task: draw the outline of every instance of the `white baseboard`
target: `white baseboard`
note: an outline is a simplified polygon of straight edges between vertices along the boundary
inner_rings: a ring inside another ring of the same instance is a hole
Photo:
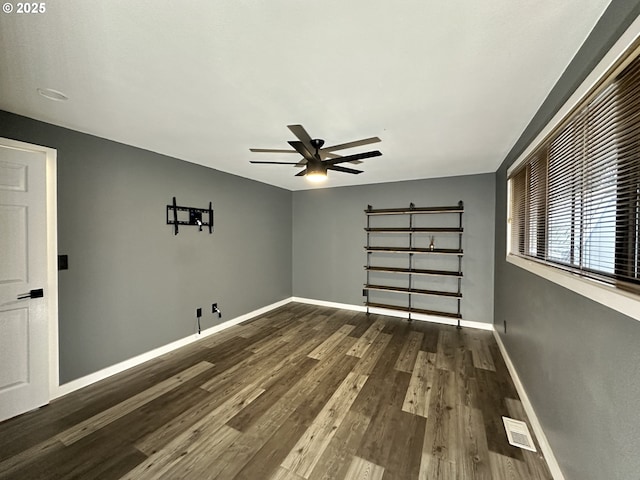
[[[564,480],[564,477],[557,461],[531,403],[516,370],[497,331],[493,327],[493,333],[509,372],[512,378],[524,409],[526,413],[537,438],[538,442],[554,480]]]
[[[339,303],[299,297],[292,297],[292,301],[296,302],[349,310],[362,312],[366,312],[366,306]],[[412,320],[426,321],[441,324],[457,326],[457,321],[453,319],[449,319],[445,317],[432,316],[422,314],[412,313]],[[492,331],[494,330],[493,325],[489,323],[461,320],[459,324],[463,327]],[[402,318],[407,318],[407,312],[396,310],[376,308],[371,308],[368,310],[372,313],[397,317]]]
[[[274,303],[227,321],[204,330],[199,334],[194,334],[132,358],[70,382],[59,386],[52,392],[50,400],[63,396],[128,369],[136,366],[194,342],[260,315],[291,302],[291,297],[275,303]]]
[[[182,347],[190,344],[208,336],[267,312],[291,302],[296,302],[362,312],[366,311],[366,306],[339,303],[299,297],[291,297],[253,311],[204,330],[199,334],[194,334],[101,370],[52,389],[50,400],[58,398],[102,380]],[[456,325],[456,321],[441,317],[413,314],[411,318],[421,321],[427,321],[441,324]],[[464,327],[493,330],[493,325],[486,323],[462,320],[460,324]],[[370,312],[379,314],[407,318],[406,312],[392,310],[371,308]]]

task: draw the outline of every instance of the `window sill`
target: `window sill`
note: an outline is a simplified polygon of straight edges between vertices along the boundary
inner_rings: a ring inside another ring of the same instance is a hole
[[[507,254],[506,261],[554,283],[559,285],[630,317],[640,321],[640,296],[621,290],[609,285],[583,278],[568,272],[511,254]]]

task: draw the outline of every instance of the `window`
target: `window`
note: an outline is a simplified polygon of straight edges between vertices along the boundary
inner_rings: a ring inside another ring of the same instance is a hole
[[[637,57],[600,88],[599,92],[578,106],[509,177],[510,187],[511,254],[521,256],[640,293],[640,57]]]

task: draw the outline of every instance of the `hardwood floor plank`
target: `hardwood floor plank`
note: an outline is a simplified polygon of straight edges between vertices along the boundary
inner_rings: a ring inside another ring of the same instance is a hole
[[[145,459],[145,455],[134,448],[129,448],[124,453],[118,456],[110,456],[107,461],[100,462],[88,469],[81,476],[77,476],[73,478],[99,479],[120,478],[134,468]]]
[[[242,338],[250,338],[263,332],[264,332],[264,329],[250,323],[241,325],[242,328],[239,333],[238,336]],[[270,326],[269,330],[272,329],[275,333],[275,329]]]
[[[208,362],[200,362],[175,376],[170,378],[143,392],[76,425],[57,435],[57,438],[67,446],[79,440],[127,414],[172,389],[176,388],[186,381],[199,375],[214,366]]]
[[[490,452],[489,455],[490,467],[492,475],[492,478],[498,478],[512,480],[530,479],[530,473],[525,463],[519,460],[492,452]]]
[[[195,409],[203,410],[203,404],[209,411],[222,404],[225,399],[213,395],[200,388],[201,378],[197,377],[180,387],[164,394],[156,399],[114,422],[103,430],[113,432],[127,444],[135,445],[149,436],[155,435],[156,441],[160,441],[164,436],[157,433],[164,430],[169,425],[173,425],[177,433],[181,431],[179,426],[175,424],[177,419],[184,419],[184,416]],[[197,415],[190,419],[190,425],[199,419]],[[185,430],[189,425],[181,425]],[[171,432],[171,427],[167,430]]]
[[[448,462],[455,462],[457,420],[456,413],[456,397],[455,374],[446,370],[436,370],[431,393],[431,400],[428,413],[422,449],[423,455],[428,455],[429,460],[432,457]]]
[[[170,421],[165,423],[159,428],[149,433],[134,444],[136,448],[149,456],[154,454],[164,448],[177,437],[195,428],[206,418],[211,415],[217,415],[226,422],[235,415],[252,404],[255,398],[251,397],[251,401],[242,401],[247,391],[264,393],[264,390],[254,383],[243,388],[242,385],[229,395],[220,396],[215,394],[209,394],[206,399],[185,411]],[[256,397],[260,398],[261,394]]]
[[[520,460],[524,460],[522,450],[509,444],[504,428],[502,420],[502,416],[508,416],[508,410],[506,406],[504,392],[496,374],[490,371],[481,369],[476,369],[477,392],[476,397],[477,401],[475,406],[482,412],[488,445],[490,450],[494,452]]]
[[[436,354],[419,351],[417,355],[411,378],[402,407],[403,411],[427,418],[429,410],[430,398],[436,371]]]
[[[209,470],[219,462],[219,458],[230,444],[242,434],[224,424],[216,430],[205,436],[200,437],[198,441],[175,452],[167,452],[170,459],[160,458],[157,463],[149,465],[147,470],[136,472],[135,476],[131,476],[131,472],[123,477],[123,479],[155,480],[161,478],[176,479],[196,479],[209,478]]]
[[[473,364],[471,351],[465,350],[458,359],[455,366],[455,372],[456,394],[455,392],[456,403],[461,405],[472,406],[477,404],[477,384],[475,376],[475,369]]]
[[[367,376],[350,373],[335,392],[283,462],[282,466],[296,473],[305,478],[309,477],[313,469],[334,435],[368,378]]]
[[[50,438],[23,451],[13,456],[7,458],[0,463],[0,479],[19,478],[16,474],[17,471],[31,463],[38,462],[42,458],[53,452],[57,452],[64,449],[64,444],[55,438]]]
[[[344,478],[346,480],[381,480],[383,477],[385,469],[382,467],[359,457],[354,457]]]
[[[264,348],[258,354],[254,354],[247,358],[231,366],[217,375],[202,384],[202,389],[212,392],[221,392],[229,388],[233,389],[237,387],[239,381],[245,385],[252,383],[265,372],[271,371],[272,367],[281,363],[283,359],[287,358],[288,354],[296,350],[300,346],[293,342],[281,343],[276,339],[269,344],[269,348]]]
[[[369,348],[370,348],[374,341],[384,328],[386,324],[385,318],[378,318],[365,332],[354,345],[347,355],[354,356],[361,359]]]
[[[359,405],[353,405],[355,410],[370,416],[371,421],[357,451],[356,455],[383,466],[388,465],[390,456],[394,447],[393,440],[397,430],[396,425],[403,424],[402,417],[407,415],[401,408],[410,379],[410,375],[404,372],[400,372],[393,369],[394,357],[389,366],[392,372],[383,379],[378,379],[376,383],[372,375],[358,398]],[[377,395],[372,398],[367,392],[376,391]],[[370,403],[369,408],[361,409],[366,402]]]
[[[443,328],[439,325],[433,324],[429,322],[414,322],[412,328],[423,333],[424,333],[423,341],[420,349],[427,352],[433,353],[437,353],[437,346],[441,328]]]
[[[309,480],[331,480],[344,477],[350,465],[350,460],[355,454],[370,423],[371,419],[357,412],[350,410],[322,455],[309,477]]]
[[[270,478],[270,480],[304,480],[304,477],[302,477],[281,466],[279,466],[277,470]]]
[[[200,340],[200,344],[205,347],[212,348],[222,344],[234,338],[239,336],[243,329],[243,325],[234,325],[213,335],[210,335]]]
[[[251,325],[258,328],[272,328],[277,330],[282,329],[294,323],[297,318],[296,314],[285,306],[244,322],[242,324]]]
[[[203,449],[210,449],[215,447],[210,443],[211,439],[216,439],[215,446],[221,448],[242,433],[224,424],[242,409],[262,394],[264,390],[254,385],[249,385],[240,391],[220,406],[202,417],[187,429],[175,437],[167,444],[150,455],[147,460],[126,475],[122,479],[153,479],[168,475],[172,470],[179,469],[178,464],[184,466],[189,465],[193,462],[198,463]],[[168,476],[167,478],[176,478]]]
[[[334,333],[315,349],[307,355],[312,359],[321,360],[332,353],[336,348],[349,334],[355,327],[352,325],[343,325]]]
[[[100,478],[104,475],[123,475],[146,457],[132,447],[124,444],[115,436],[106,431],[100,431],[89,439],[86,444],[82,445],[78,442],[60,452],[56,456],[49,459],[43,467],[45,474],[44,478],[59,480],[93,478]],[[20,478],[38,478],[31,472],[21,472]]]
[[[373,419],[378,418],[381,410],[385,411],[387,404],[396,402],[398,397],[400,397],[398,410],[400,409],[410,380],[410,375],[404,372],[399,372],[393,368],[404,343],[404,337],[396,335],[392,335],[386,346],[382,351],[374,368],[369,375],[369,379],[352,407],[353,410]],[[360,455],[364,458],[369,458],[365,455]]]
[[[354,368],[354,372],[365,375],[369,375],[373,373],[376,367],[376,365],[385,351],[393,335],[382,333],[376,337],[371,346],[360,359]]]
[[[229,420],[228,425],[240,431],[245,432],[273,407],[276,403],[280,402],[289,390],[294,387],[301,377],[309,373],[318,362],[309,357],[299,358],[297,363],[291,363],[280,369],[277,377],[272,378],[272,385],[261,384],[261,388],[265,388],[265,393]]]
[[[313,338],[318,338],[318,333],[311,328],[310,327],[309,323],[302,320],[298,320],[289,327],[285,329],[281,329],[279,332],[283,332],[282,340],[286,342],[290,342],[299,339],[299,337],[304,336],[304,338],[315,337]],[[322,324],[321,322],[318,323]]]
[[[454,449],[456,456],[455,460],[456,472],[459,478],[472,479],[493,480],[489,462],[489,452],[482,414],[481,410],[465,406],[460,405],[456,406],[457,428],[455,434],[456,448]]]
[[[495,339],[491,339],[492,341],[488,344],[488,348],[491,353],[495,368],[495,377],[496,381],[500,387],[501,392],[505,398],[519,399],[519,395],[511,378],[509,372]]]
[[[397,370],[412,373],[416,358],[424,337],[424,333],[417,331],[411,331],[408,335],[406,342],[394,367]]]
[[[358,312],[349,323],[355,325],[356,328],[354,330],[350,335],[356,338],[359,338],[369,329],[371,325],[375,323],[381,316],[375,314],[371,314],[367,315],[366,313]]]
[[[344,356],[355,340],[348,336],[338,347],[335,355],[319,362],[307,359],[316,362],[315,367],[306,374],[275,404],[247,429],[239,440],[228,448],[224,455],[225,467],[219,478],[232,478],[236,480],[261,478],[276,470],[291,450],[296,442],[303,434],[356,363],[357,359]]]
[[[473,367],[492,371],[496,371],[492,356],[487,342],[493,340],[493,338],[489,332],[482,332],[482,333],[474,331],[465,331],[463,335],[467,348],[472,352]]]
[[[206,400],[202,401],[186,411],[140,439],[135,445],[138,450],[149,456],[155,453],[168,444],[171,440],[191,427],[212,411],[219,407],[222,403],[218,397],[209,393]]]
[[[418,480],[461,480],[463,477],[458,476],[456,472],[456,465],[455,463],[432,455],[424,452],[423,451],[421,465]]]
[[[257,355],[268,355],[272,351],[277,350],[281,347],[285,345],[287,341],[284,337],[284,333],[278,332],[274,333],[273,336],[266,337],[259,341],[249,345],[244,349],[254,354]]]
[[[417,479],[419,475],[422,453],[422,449],[426,426],[427,419],[420,416],[408,414],[404,412],[399,412],[396,416],[394,422],[395,428],[391,435],[390,442],[391,446],[388,457],[384,463],[385,470],[384,475],[384,480],[396,480]]]
[[[461,335],[453,326],[449,328],[440,330],[438,338],[436,357],[436,368],[441,369],[455,371],[456,355],[457,349],[462,342]]]

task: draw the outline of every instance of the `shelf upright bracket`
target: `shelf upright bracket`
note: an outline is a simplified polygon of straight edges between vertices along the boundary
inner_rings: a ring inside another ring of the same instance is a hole
[[[459,245],[458,247],[459,251],[462,251],[462,239],[463,217],[464,204],[461,199],[458,204],[460,210],[459,215],[459,226],[460,230],[458,234],[459,241]],[[458,254],[458,294],[461,295],[462,267],[462,256]],[[460,316],[461,318],[461,300],[460,295],[457,300],[457,311],[458,315],[457,324],[457,328],[461,330]]]
[[[408,304],[409,307],[408,312],[408,321],[412,323],[412,303],[413,299],[411,294],[411,290],[413,287],[413,277],[412,272],[414,265],[414,255],[412,251],[414,246],[413,227],[413,210],[415,206],[413,202],[411,202],[409,207],[410,211],[409,216],[409,248],[410,252],[409,255],[409,270],[408,281],[409,285]]]
[[[371,252],[369,251],[370,243],[370,214],[367,214],[367,229],[366,233],[367,241],[366,240],[367,250],[366,254],[367,260],[367,268],[366,279],[367,287],[370,284],[370,262]],[[370,314],[370,310],[369,306],[370,300],[370,290],[367,288],[366,291],[366,305],[367,303],[366,311],[366,315],[369,316]],[[368,204],[367,209],[368,212],[372,211],[372,206]]]

